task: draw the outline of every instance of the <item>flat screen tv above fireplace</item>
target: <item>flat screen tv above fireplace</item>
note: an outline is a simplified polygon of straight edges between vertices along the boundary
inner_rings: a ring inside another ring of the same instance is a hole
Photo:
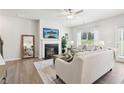
[[[59,30],[57,29],[47,28],[43,28],[43,38],[49,38],[58,39],[59,37]]]

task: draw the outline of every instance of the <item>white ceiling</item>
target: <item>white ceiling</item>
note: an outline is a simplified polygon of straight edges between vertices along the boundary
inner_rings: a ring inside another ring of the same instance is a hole
[[[64,10],[60,9],[20,9],[22,10],[16,9],[9,9],[7,10],[0,10],[0,15],[13,16],[15,16],[25,18],[36,20],[37,20],[41,19],[59,23],[59,24],[70,27],[73,26],[80,25],[86,23],[88,23],[100,20],[107,18],[108,18],[122,14],[124,14],[124,9],[84,9],[84,12],[75,16],[73,19],[67,19],[66,16],[60,16],[63,14]]]

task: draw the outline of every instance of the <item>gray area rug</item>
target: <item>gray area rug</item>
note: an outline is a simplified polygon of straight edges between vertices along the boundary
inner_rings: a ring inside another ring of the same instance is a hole
[[[45,84],[62,84],[62,81],[60,79],[56,79],[56,73],[54,68],[53,59],[48,59],[50,60],[45,60],[38,62],[34,62],[34,64],[40,76],[44,83]]]

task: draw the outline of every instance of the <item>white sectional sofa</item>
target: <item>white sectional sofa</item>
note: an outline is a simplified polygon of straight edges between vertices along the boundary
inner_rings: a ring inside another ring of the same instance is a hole
[[[73,58],[72,62],[69,63],[61,59],[57,58],[55,62],[55,68],[57,76],[62,79],[65,83],[70,84],[89,84],[93,83],[102,76],[112,69],[114,65],[114,52],[111,50],[105,50],[103,51],[89,52],[82,52],[75,54],[74,58]]]

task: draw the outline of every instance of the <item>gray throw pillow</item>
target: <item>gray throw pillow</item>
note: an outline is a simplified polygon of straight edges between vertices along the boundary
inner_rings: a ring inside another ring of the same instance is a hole
[[[63,55],[66,57],[64,58],[62,59],[68,62],[71,62],[73,59],[73,55],[70,53],[68,54]]]

